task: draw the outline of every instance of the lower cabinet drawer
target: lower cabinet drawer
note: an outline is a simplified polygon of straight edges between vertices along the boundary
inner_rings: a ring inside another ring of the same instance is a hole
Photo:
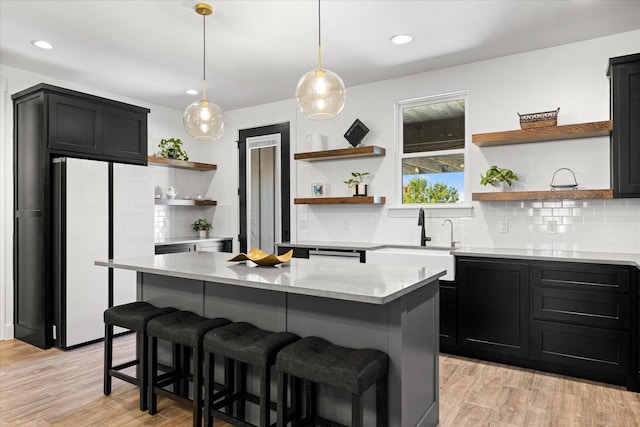
[[[561,289],[533,287],[533,299],[532,312],[534,319],[555,321],[602,328],[629,329],[630,325],[630,305],[628,296],[588,292],[572,291]]]
[[[613,330],[562,324],[535,320],[533,326],[532,357],[537,360],[568,366],[573,368],[620,374],[627,374],[629,366],[629,333]]]

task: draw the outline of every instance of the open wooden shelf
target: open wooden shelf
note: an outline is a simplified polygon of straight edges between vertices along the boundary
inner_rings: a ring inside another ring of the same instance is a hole
[[[205,171],[211,171],[217,169],[217,165],[213,164],[171,159],[153,156],[148,156],[148,163],[152,165],[160,166],[173,167],[178,168]]]
[[[323,197],[301,198],[294,198],[294,204],[384,204],[386,200],[385,197],[379,196],[360,196],[356,197]]]
[[[613,189],[597,189],[595,190],[573,190],[551,191],[531,191],[509,192],[500,192],[472,193],[472,201],[513,201],[536,200],[552,200],[565,199],[569,200],[604,199],[613,199]]]
[[[205,200],[183,199],[155,199],[155,205],[180,206],[216,206],[218,201],[210,200]]]
[[[472,134],[472,142],[476,145],[482,147],[513,144],[561,140],[592,137],[605,136],[609,135],[612,129],[612,120],[607,121],[592,122],[559,126],[553,126],[533,129],[508,131],[478,134]]]
[[[386,152],[385,148],[374,146],[364,146],[360,147],[318,151],[295,153],[294,160],[315,161],[361,157],[381,156],[385,156]]]

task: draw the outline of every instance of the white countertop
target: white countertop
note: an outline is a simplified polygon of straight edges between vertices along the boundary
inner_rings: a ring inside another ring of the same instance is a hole
[[[640,254],[568,251],[552,250],[520,249],[496,248],[461,247],[451,251],[456,256],[473,256],[497,258],[509,258],[539,260],[577,262],[608,264],[619,265],[629,265],[640,268]],[[304,241],[278,243],[277,245],[307,248],[362,250],[374,250],[385,246],[396,247],[402,247],[398,245],[383,243],[339,242]],[[443,248],[427,245],[425,249],[432,248],[441,249]],[[416,244],[415,248],[420,248]]]
[[[347,264],[328,260],[311,260],[294,258],[278,267],[257,267],[235,262],[226,262],[232,255],[228,253],[190,252],[100,261],[95,261],[96,265],[175,277],[306,295],[375,304],[386,304],[436,280],[446,272],[413,267],[351,263]]]
[[[603,252],[590,252],[547,250],[519,249],[483,248],[457,248],[453,253],[457,256],[476,256],[496,258],[509,258],[538,260],[559,261],[594,263],[620,265],[628,265],[640,268],[640,254],[609,253]]]

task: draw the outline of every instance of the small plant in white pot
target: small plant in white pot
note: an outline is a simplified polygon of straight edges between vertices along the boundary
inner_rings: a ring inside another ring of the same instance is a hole
[[[494,187],[499,187],[502,183],[506,183],[509,186],[511,186],[513,181],[518,181],[518,177],[509,169],[504,168],[500,168],[494,165],[489,168],[483,176],[481,173],[481,180],[480,182],[482,186],[490,185]]]
[[[348,185],[347,186],[353,190],[353,196],[367,196],[367,186],[364,182],[364,178],[371,173],[365,172],[351,172],[352,178],[342,182]]]
[[[212,225],[205,219],[204,218],[200,218],[195,221],[192,225],[193,230],[195,230],[198,234],[199,238],[206,238],[207,236],[207,232],[212,229]]]

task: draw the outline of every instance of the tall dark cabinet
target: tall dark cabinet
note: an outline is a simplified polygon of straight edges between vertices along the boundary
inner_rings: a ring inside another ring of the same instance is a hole
[[[611,114],[613,121],[613,130],[611,140],[611,161],[612,185],[615,197],[640,197],[640,54],[610,58],[608,74],[611,80]]]
[[[12,95],[14,110],[14,333],[16,338],[42,348],[49,348],[53,342],[52,311],[53,306],[52,283],[52,224],[51,161],[54,157],[63,156],[143,165],[147,163],[147,109],[45,84],[40,84]]]

